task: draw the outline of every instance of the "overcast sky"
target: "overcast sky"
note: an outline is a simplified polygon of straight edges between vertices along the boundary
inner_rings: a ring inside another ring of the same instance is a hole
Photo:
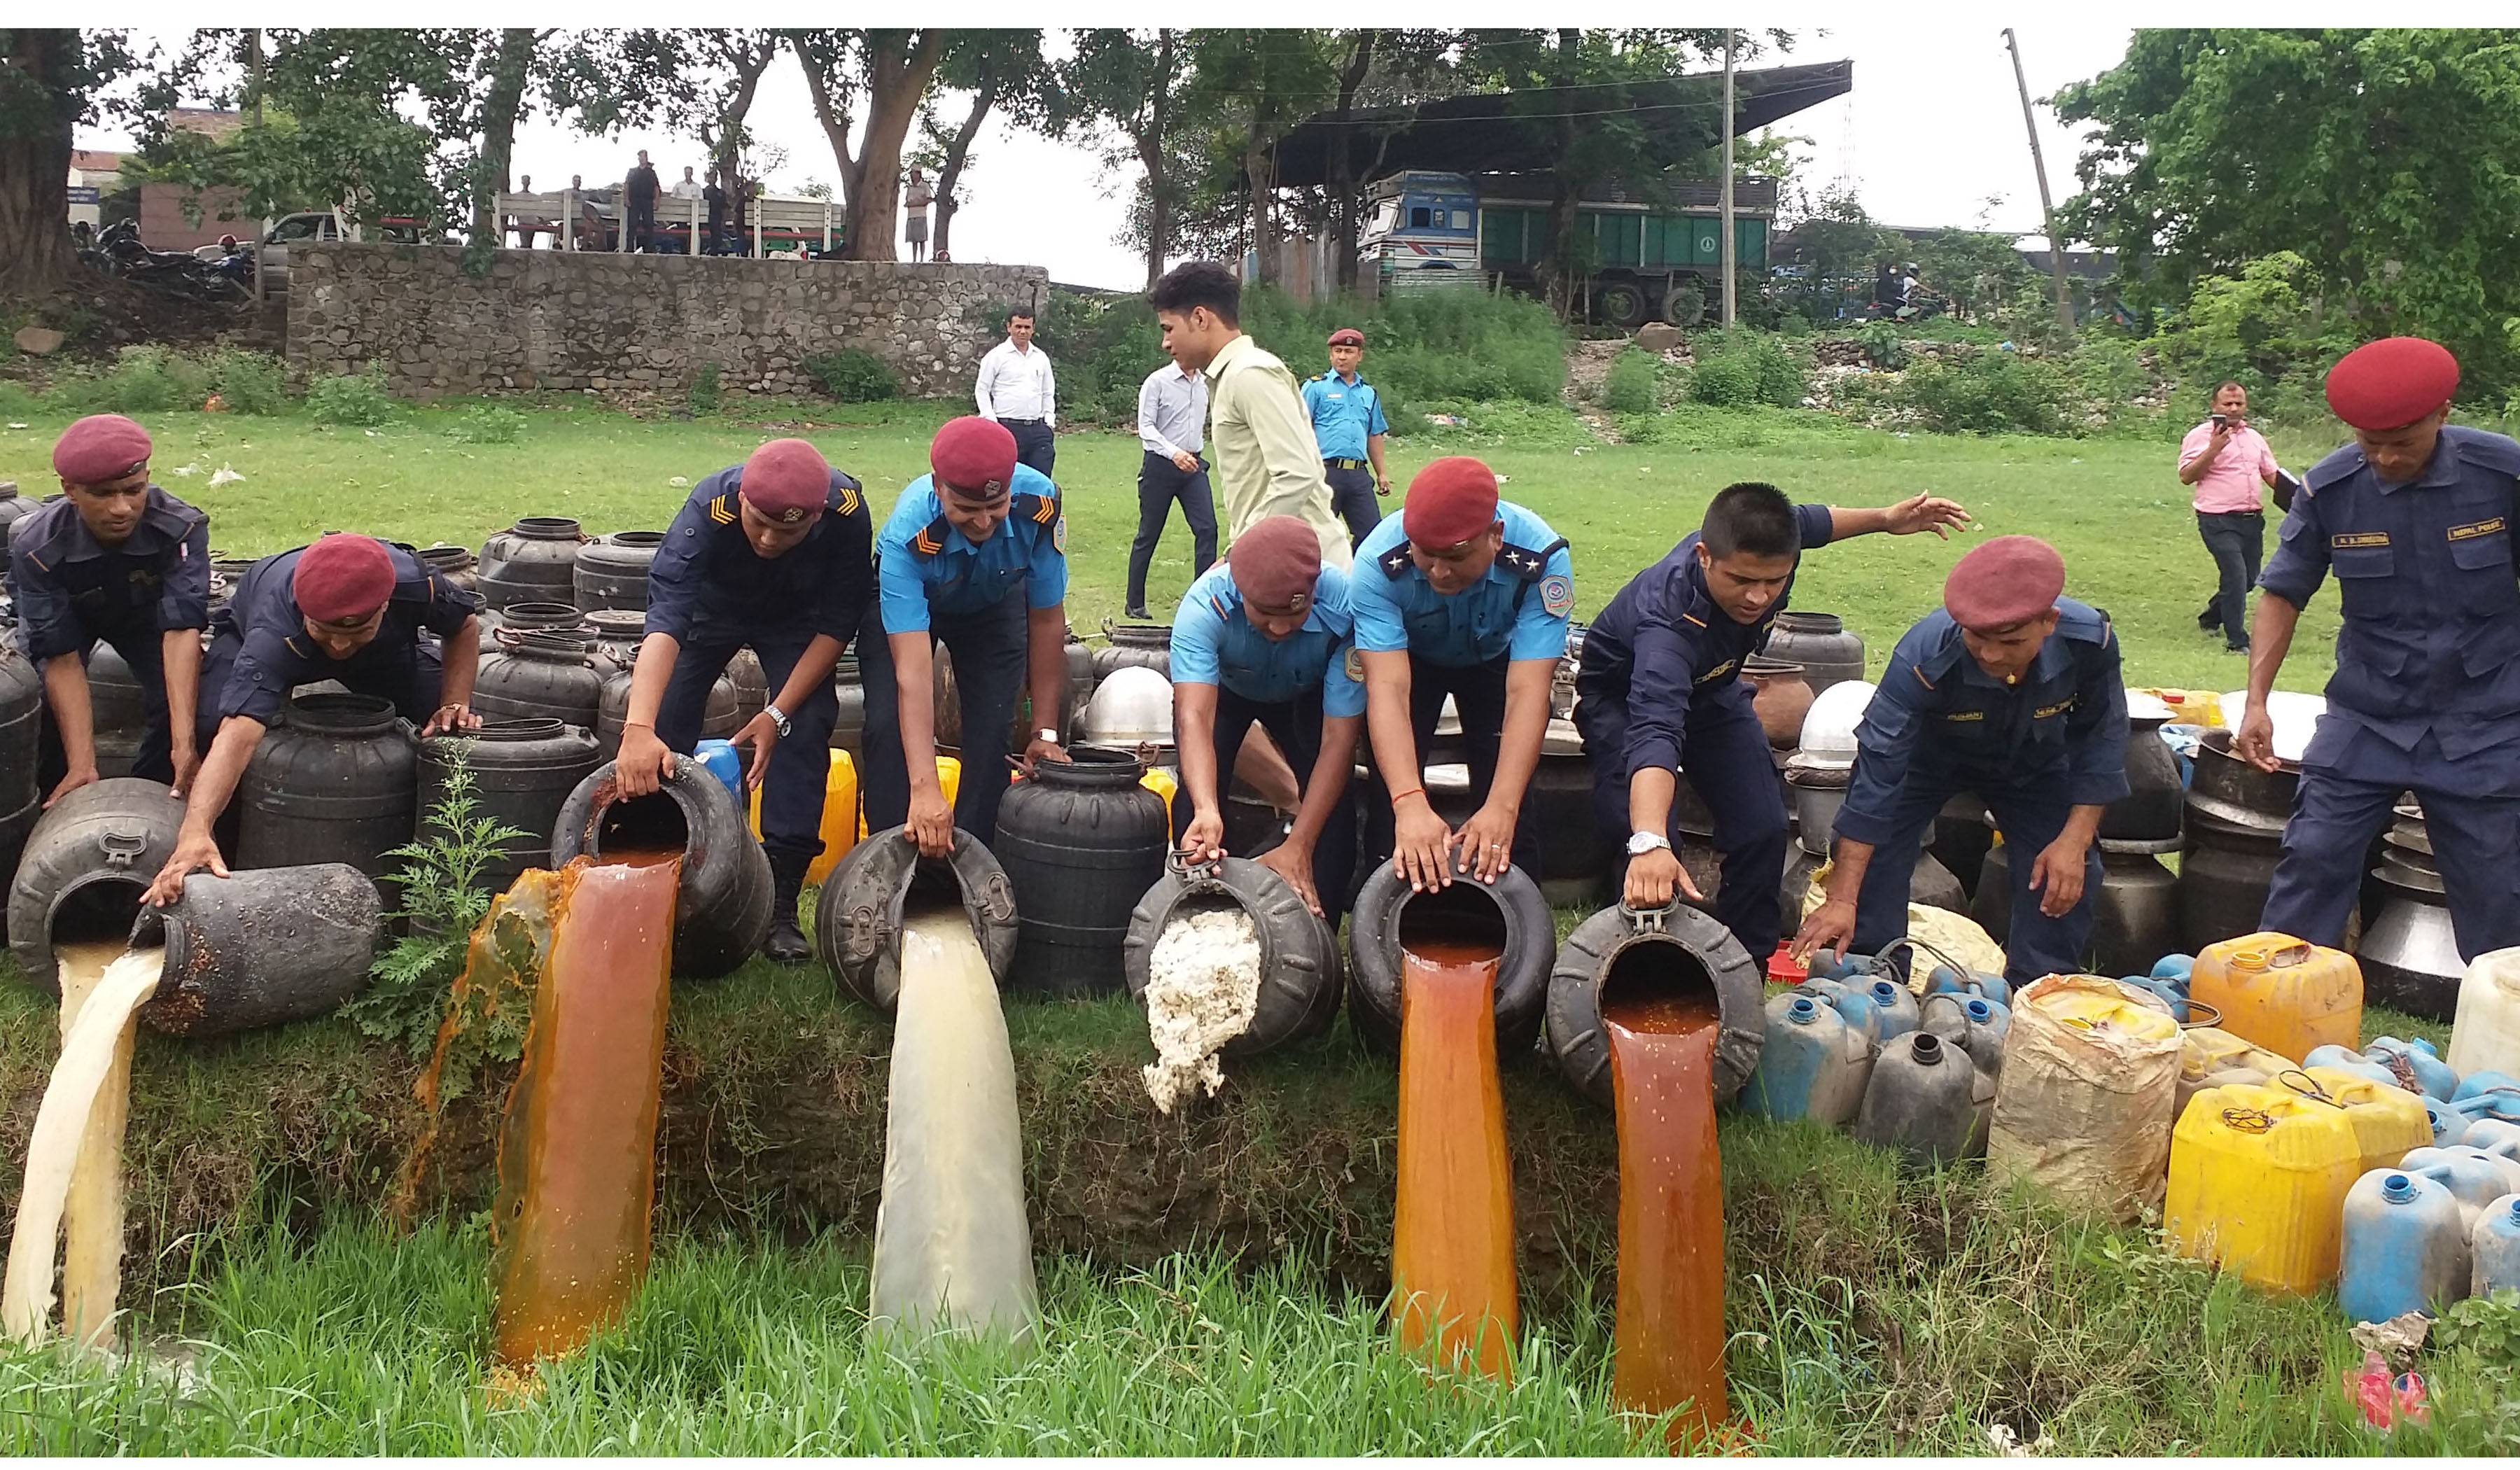
[[[2038,194],[2000,12],[1924,8],[1906,11],[1930,22],[1816,14],[1799,25],[1790,16],[1764,21],[1795,30],[1790,62],[1854,61],[1853,93],[1788,118],[1778,130],[1813,140],[1806,176],[1815,189],[1842,178],[1851,182],[1873,217],[1901,226],[1981,225],[2025,234],[2041,229]],[[993,120],[974,149],[952,245],[957,260],[1039,263],[1061,283],[1131,289],[1143,284],[1143,264],[1114,242],[1130,178],[1106,176],[1094,150],[1031,136]],[[592,139],[545,118],[520,128],[513,167],[546,189],[577,172],[593,183],[619,179],[638,148],[647,147],[668,182],[701,158],[697,142],[665,133]],[[2123,10],[2104,21],[2044,11],[2037,19],[2013,18],[2033,96],[2045,99],[2063,83],[2092,76],[2122,59],[2131,31]],[[837,174],[793,58],[783,54],[762,83],[749,122],[758,140],[787,150],[787,163],[768,179],[771,193],[791,193],[812,178],[830,182]],[[2037,109],[2051,185],[2060,200],[2074,192],[2079,145],[2044,107]],[[691,12],[636,18],[608,10],[573,18],[579,23],[689,23]],[[104,130],[82,130],[81,147],[119,147],[124,141]],[[180,30],[151,26],[146,33],[171,47],[181,42]],[[1133,17],[1081,15],[1036,18],[1110,23]],[[1352,5],[1333,18],[1283,16],[1355,24],[1363,18]],[[431,16],[439,23],[467,23],[474,17]]]

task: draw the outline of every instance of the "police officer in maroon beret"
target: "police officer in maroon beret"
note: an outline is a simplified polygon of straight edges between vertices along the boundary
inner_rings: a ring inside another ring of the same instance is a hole
[[[2102,872],[2094,841],[2103,809],[2131,789],[2124,770],[2129,728],[2119,650],[2107,614],[2062,595],[2066,569],[2057,552],[2037,537],[1997,537],[1964,555],[1947,579],[1943,605],[1902,637],[1858,731],[1858,754],[1847,797],[1838,817],[1826,900],[1803,924],[1792,946],[1797,959],[1823,946],[1874,956],[1906,934],[1910,882],[1925,831],[1951,797],[1969,791],[1986,802],[2010,853],[2011,927],[2004,941],[2007,978],[2017,983],[2082,970]]]
[[[121,415],[96,415],[76,421],[59,437],[52,459],[64,493],[23,518],[8,541],[19,647],[43,673],[46,718],[39,766],[50,787],[44,805],[101,778],[86,662],[99,643],[112,647],[128,665],[142,691],[145,726],[129,774],[182,787],[190,782],[198,762],[196,713],[209,586],[206,514],[151,482],[152,440],[141,424]]]
[[[872,523],[859,481],[833,468],[808,440],[785,437],[764,442],[745,461],[700,479],[672,522],[650,569],[646,633],[634,667],[616,771],[625,795],[649,795],[674,771],[671,756],[692,754],[700,736],[708,693],[738,649],[750,646],[772,690],[763,710],[732,737],[748,755],[744,785],[761,793],[760,835],[773,873],[773,919],[762,953],[780,963],[801,963],[812,956],[797,919],[799,896],[812,863],[824,846],[821,832],[837,705],[832,671],[855,634],[872,591]]]
[[[2283,526],[2252,628],[2248,712],[2235,739],[2235,751],[2267,771],[2278,766],[2266,705],[2303,609],[2332,569],[2343,607],[2326,708],[2303,756],[2299,791],[2260,927],[2336,947],[2362,888],[2366,851],[2407,790],[2421,802],[2463,958],[2520,944],[2520,586],[2516,588],[2511,529],[2520,516],[2520,443],[2502,435],[2447,423],[2459,367],[2445,347],[2418,337],[2369,342],[2339,361],[2325,382],[2330,409],[2354,430],[2354,440],[2310,469]],[[2381,992],[2373,999],[2448,1016],[2439,999]]]

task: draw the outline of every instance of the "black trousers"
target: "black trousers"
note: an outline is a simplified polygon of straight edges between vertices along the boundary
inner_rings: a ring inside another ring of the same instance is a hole
[[[1440,666],[1412,653],[1411,720],[1421,771],[1407,774],[1408,780],[1395,789],[1422,781],[1422,767],[1447,694],[1453,698],[1460,718],[1470,780],[1473,810],[1486,799],[1495,778],[1506,707],[1508,656],[1475,666]],[[1395,821],[1389,799],[1394,774],[1381,772],[1382,793],[1368,817],[1370,845],[1378,861],[1387,861],[1396,849]],[[1518,819],[1512,840],[1511,860],[1537,880],[1541,844],[1535,824]]]
[[[153,627],[132,626],[107,629],[79,655],[83,666],[90,661],[96,642],[111,646],[129,667],[142,694],[144,727],[142,736],[128,771],[132,777],[166,782],[172,781],[170,719],[162,663],[162,632]],[[37,768],[41,793],[49,798],[52,787],[68,775],[67,756],[48,699],[41,707]],[[201,688],[201,702],[211,702],[212,690],[205,681]],[[206,755],[207,743],[197,744],[197,753]],[[91,696],[92,735],[94,706]]]
[[[1333,511],[1343,519],[1351,532],[1352,546],[1358,546],[1382,518],[1383,512],[1377,500],[1374,477],[1371,468],[1342,468],[1325,461],[1325,477],[1331,494]]]
[[[962,615],[931,614],[930,646],[942,642],[952,655],[961,706],[961,777],[955,807],[955,824],[987,844],[994,842],[998,806],[1009,784],[1008,739],[1016,702],[1023,694],[1027,674],[1028,637],[1027,599],[1020,588],[991,607]],[[870,606],[859,640],[859,658],[866,704],[864,733],[865,768],[859,773],[869,831],[880,831],[906,823],[911,790],[899,724],[899,690],[888,640],[881,627],[879,601]]]
[[[1687,780],[1714,821],[1713,845],[1722,856],[1722,877],[1713,913],[1762,963],[1781,934],[1779,882],[1788,841],[1787,817],[1769,743],[1745,690],[1736,682],[1710,697],[1692,698],[1684,730],[1683,759]],[[1602,838],[1612,849],[1610,869],[1624,885],[1632,822],[1625,748],[1631,721],[1623,699],[1578,701],[1575,714],[1593,775],[1595,819]],[[1664,831],[1677,848],[1684,835],[1667,817]]]
[[[1150,450],[1144,455],[1139,475],[1139,522],[1129,557],[1126,609],[1145,608],[1147,572],[1176,501],[1194,541],[1194,578],[1212,567],[1217,556],[1217,528],[1207,464],[1202,458],[1196,470],[1183,471],[1171,459]]]
[[[2218,589],[2198,617],[2200,626],[2210,629],[2220,624],[2229,645],[2242,648],[2248,645],[2247,593],[2258,577],[2263,555],[2265,517],[2262,512],[2227,512],[2218,513],[2198,512],[2196,515],[2200,536],[2218,567]]]
[[[654,201],[626,200],[624,225],[628,248],[638,250],[647,248],[655,227]]]
[[[1052,428],[1045,421],[1002,419],[1001,423],[1010,430],[1016,442],[1018,463],[1028,466],[1046,476],[1055,477],[1054,468],[1056,455],[1055,436]]]
[[[781,692],[816,633],[804,625],[733,624],[715,621],[696,626],[682,644],[657,714],[656,735],[671,750],[690,755],[698,741],[709,692],[737,650],[749,645],[759,659],[773,699]],[[836,692],[827,679],[790,717],[791,733],[777,741],[763,782],[760,825],[764,850],[775,858],[789,857],[809,862],[824,849],[821,826],[831,760],[829,742],[837,715]]]
[[[1219,685],[1213,736],[1220,800],[1230,791],[1235,765],[1251,724],[1257,721],[1286,756],[1302,785],[1308,785],[1322,751],[1324,717],[1318,688],[1296,699],[1272,704],[1245,698]],[[1332,925],[1351,905],[1358,886],[1355,784],[1352,780],[1341,794],[1312,851],[1314,883]]]
[[[392,700],[399,715],[416,727],[425,724],[439,708],[442,684],[442,657],[439,640],[424,631],[414,638],[412,659],[349,660],[350,671],[326,670],[312,674],[307,683],[336,680],[352,692]],[[215,636],[202,659],[197,720],[197,750],[206,759],[221,722],[218,706],[243,642],[242,635],[229,628]]]

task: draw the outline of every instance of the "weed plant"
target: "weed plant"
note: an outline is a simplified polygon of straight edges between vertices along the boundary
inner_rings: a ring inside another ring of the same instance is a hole
[[[344,426],[379,426],[392,422],[399,406],[388,390],[382,367],[374,363],[361,373],[323,377],[311,382],[306,397],[306,410],[317,423]]]
[[[393,877],[401,905],[392,915],[405,929],[376,961],[368,988],[342,1008],[366,1035],[399,1046],[416,1058],[426,1054],[447,1007],[449,988],[464,965],[470,937],[494,898],[482,876],[490,866],[532,836],[482,812],[469,759],[472,741],[450,741],[443,790],[415,840],[385,854],[401,862]],[[490,1041],[491,1053],[513,1060],[512,1043],[521,1043],[520,1029],[515,1037],[500,1036]],[[458,1087],[472,1068],[449,1066],[446,1080]]]
[[[1651,354],[1632,348],[1619,353],[1603,382],[1600,398],[1601,406],[1615,414],[1640,415],[1651,412],[1656,406],[1656,358]]]
[[[848,348],[836,352],[810,356],[803,360],[804,368],[832,397],[842,403],[861,403],[887,400],[899,396],[899,381],[893,371],[873,353],[861,348]]]
[[[715,359],[700,363],[686,395],[687,410],[695,417],[716,416],[722,406],[721,366]]]
[[[445,430],[446,437],[459,443],[475,444],[505,444],[517,442],[522,435],[527,422],[524,415],[513,409],[494,404],[476,404],[461,411]]]

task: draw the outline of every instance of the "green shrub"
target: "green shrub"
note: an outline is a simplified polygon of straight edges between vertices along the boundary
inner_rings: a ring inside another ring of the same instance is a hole
[[[1800,405],[1809,390],[1804,369],[1794,353],[1773,335],[1738,330],[1702,334],[1691,343],[1695,362],[1690,376],[1689,396],[1696,401],[1722,407],[1744,408],[1762,404],[1788,408]]]
[[[394,917],[405,921],[405,932],[374,962],[370,986],[341,1009],[365,1034],[403,1047],[413,1057],[426,1056],[447,1007],[451,984],[464,967],[470,936],[488,909],[493,896],[483,880],[483,870],[505,851],[530,840],[528,834],[480,812],[469,764],[470,741],[460,741],[439,802],[426,817],[421,835],[386,854],[403,862],[395,876],[402,902]],[[494,1047],[512,1061],[522,1037],[523,1015],[511,1013]],[[445,1068],[441,1082],[458,1091],[471,1073],[470,1065]]]
[[[208,369],[213,385],[227,412],[256,416],[285,414],[289,406],[286,367],[279,358],[268,354],[240,349],[223,349],[212,358]]]
[[[53,395],[74,410],[90,413],[149,414],[183,408],[199,408],[208,393],[209,375],[204,368],[162,346],[148,344],[122,348],[112,368],[100,374],[67,382]]]
[[[1882,320],[1876,320],[1856,331],[1852,335],[1872,367],[1884,371],[1900,371],[1909,365],[1910,355],[1902,329],[1898,324]]]
[[[483,444],[500,444],[517,442],[526,426],[527,421],[521,413],[498,405],[482,404],[464,410],[445,430],[447,437],[461,443]]]
[[[373,426],[390,422],[398,407],[387,389],[382,368],[372,363],[363,373],[323,378],[311,382],[306,400],[309,415],[319,423],[349,426]]]
[[[720,364],[714,360],[707,360],[700,364],[687,392],[687,407],[695,417],[714,416],[719,410],[722,400]]]
[[[1620,353],[1603,382],[1600,401],[1603,407],[1616,414],[1648,414],[1655,406],[1656,357],[1641,350],[1631,348]]]
[[[805,358],[804,368],[832,397],[846,404],[886,400],[899,396],[899,379],[892,370],[876,354],[860,348],[851,348]]]
[[[1614,414],[1614,423],[1622,442],[1633,444],[1650,444],[1663,442],[1666,437],[1667,425],[1664,416],[1649,412],[1629,412]]]
[[[1990,433],[2011,431],[2052,435],[2079,427],[2085,412],[2081,391],[2071,378],[2048,362],[2001,351],[1983,351],[1955,362],[1948,358],[1919,365],[1907,374],[1899,395],[1914,408],[1927,426],[1942,432]]]

